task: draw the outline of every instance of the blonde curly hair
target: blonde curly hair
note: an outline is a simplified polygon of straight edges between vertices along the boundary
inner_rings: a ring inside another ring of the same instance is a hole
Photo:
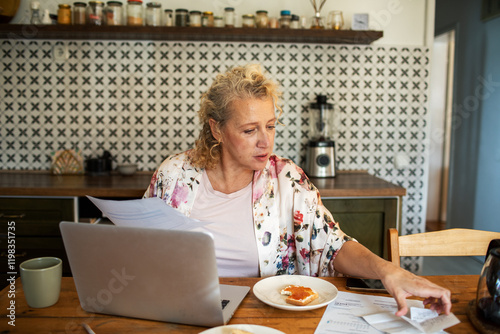
[[[222,129],[231,117],[230,106],[234,100],[253,98],[263,99],[272,98],[274,106],[279,112],[277,118],[279,118],[283,112],[280,106],[281,100],[281,94],[278,83],[266,77],[261,65],[257,64],[249,64],[244,66],[235,67],[224,73],[218,74],[208,91],[202,95],[200,109],[198,113],[202,129],[193,149],[190,153],[191,161],[194,166],[200,168],[214,168],[220,162],[221,152],[221,144],[213,137],[209,121],[211,119],[215,120],[220,130]]]

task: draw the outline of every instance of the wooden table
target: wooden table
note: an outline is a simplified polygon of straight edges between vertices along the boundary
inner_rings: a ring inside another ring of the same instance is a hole
[[[81,309],[79,303],[73,280],[69,277],[63,277],[61,294],[58,303],[51,307],[40,309],[34,309],[27,306],[19,278],[15,283],[15,298],[9,298],[9,286],[0,292],[0,333],[86,333],[80,324],[87,323],[97,334],[108,333],[198,333],[208,328],[160,322],[135,319],[88,313]],[[300,312],[287,311],[274,308],[263,303],[250,291],[232,318],[229,324],[253,324],[271,327],[287,333],[313,333],[320,321],[326,308],[324,307],[315,310]],[[454,275],[452,276],[428,276],[427,278],[451,290],[453,306],[452,311],[462,323],[446,329],[450,333],[477,333],[467,316],[467,304],[475,298],[476,291],[479,275]],[[260,278],[221,278],[221,283],[229,284],[253,286]],[[15,327],[10,326],[7,307],[12,300],[15,300]],[[345,278],[327,278],[325,279],[336,285],[340,291],[345,291]]]

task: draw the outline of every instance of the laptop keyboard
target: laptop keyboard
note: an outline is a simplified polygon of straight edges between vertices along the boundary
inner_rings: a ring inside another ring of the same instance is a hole
[[[225,300],[221,300],[222,308],[223,309],[225,308],[230,301],[231,300],[229,300],[223,299]]]

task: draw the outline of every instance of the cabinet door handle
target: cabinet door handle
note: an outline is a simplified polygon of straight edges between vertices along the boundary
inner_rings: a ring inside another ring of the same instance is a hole
[[[21,253],[15,253],[14,255],[16,258],[21,257],[25,257],[27,256],[27,252],[25,251]],[[1,254],[0,252],[0,257],[8,257],[9,253],[8,255],[7,252],[2,252]]]
[[[25,213],[17,214],[13,214],[9,215],[1,213],[0,216],[1,218],[14,219],[21,219],[25,217],[26,215]]]

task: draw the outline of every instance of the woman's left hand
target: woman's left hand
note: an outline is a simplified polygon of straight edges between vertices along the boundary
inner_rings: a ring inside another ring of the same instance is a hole
[[[437,285],[422,277],[420,277],[401,268],[394,266],[382,279],[383,284],[388,291],[396,300],[398,307],[397,316],[405,315],[408,311],[406,300],[407,297],[415,296],[425,298],[424,305],[430,305],[430,309],[434,310],[439,313],[449,314],[451,309],[451,294],[449,290]]]

